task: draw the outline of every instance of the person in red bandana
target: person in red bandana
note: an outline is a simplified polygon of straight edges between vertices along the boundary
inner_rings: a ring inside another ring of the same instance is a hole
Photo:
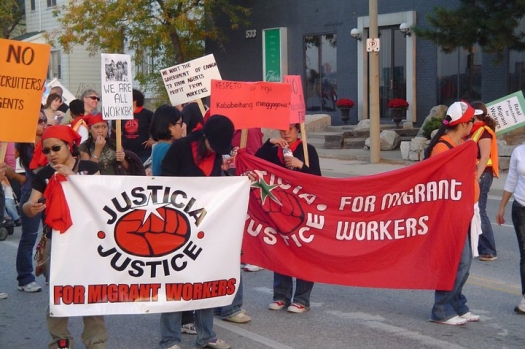
[[[47,157],[49,164],[45,166],[35,175],[29,200],[23,206],[23,211],[26,216],[33,217],[44,211],[46,225],[44,232],[48,239],[52,238],[52,229],[57,230],[61,233],[65,233],[72,224],[68,207],[62,192],[59,181],[71,175],[99,175],[99,165],[91,161],[80,160],[78,148],[81,139],[80,135],[69,127],[64,125],[57,125],[46,128],[42,136],[42,153]],[[84,330],[82,336],[82,340],[86,348],[93,349],[107,349],[108,334],[103,316],[84,316]],[[51,317],[47,309],[47,324],[51,339],[48,348],[73,347],[73,338],[68,329],[68,317]],[[44,260],[50,261],[51,249],[51,243],[47,242],[44,252]],[[45,266],[49,276],[49,261]]]
[[[305,159],[302,142],[299,138],[299,124],[291,124],[288,130],[280,130],[281,138],[269,138],[254,155],[270,162],[295,171],[321,176],[321,172],[318,155],[313,145],[307,144],[309,165],[305,164]],[[314,283],[306,280],[296,279],[296,285],[295,292],[293,292],[293,277],[274,272],[273,301],[269,305],[269,310],[280,310],[286,307],[289,312],[296,313],[303,313],[310,309],[310,296]]]

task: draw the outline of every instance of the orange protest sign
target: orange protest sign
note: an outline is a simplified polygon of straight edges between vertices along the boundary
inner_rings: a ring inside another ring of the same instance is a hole
[[[287,84],[270,82],[244,82],[221,80],[212,80],[211,93],[210,113],[224,115],[230,118],[234,124],[236,129],[243,129],[261,127],[279,129],[288,129],[289,125],[290,111],[291,85]]]
[[[305,123],[305,106],[304,97],[301,79],[301,76],[297,75],[286,75],[283,82],[291,85],[291,99],[290,120],[289,124],[301,123]]]
[[[0,141],[11,142],[34,142],[37,123],[42,95],[49,62],[50,46],[43,44],[36,44],[12,40],[0,39]]]

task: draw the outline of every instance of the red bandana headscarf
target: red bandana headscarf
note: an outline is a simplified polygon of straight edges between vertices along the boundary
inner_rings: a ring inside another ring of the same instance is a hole
[[[44,192],[44,197],[46,197],[45,223],[52,228],[63,233],[68,230],[72,223],[69,208],[67,204],[60,181],[68,180],[65,176],[54,173],[51,177],[47,186]],[[47,128],[42,136],[42,141],[51,138],[57,138],[69,144],[71,153],[74,144],[78,146],[81,140],[81,136],[75,131],[68,126],[64,125],[56,125]]]

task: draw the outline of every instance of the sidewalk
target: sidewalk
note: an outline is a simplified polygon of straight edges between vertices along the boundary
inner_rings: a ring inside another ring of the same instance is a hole
[[[390,171],[415,164],[416,162],[402,159],[401,150],[387,151],[381,151],[381,161],[377,164],[370,164],[370,151],[363,149],[325,149],[320,147],[316,149],[320,158],[321,167],[323,176],[344,178],[345,177],[353,177],[370,175]],[[494,180],[489,195],[493,199],[500,199],[502,195],[504,186],[507,176],[507,171],[500,171],[500,177]]]

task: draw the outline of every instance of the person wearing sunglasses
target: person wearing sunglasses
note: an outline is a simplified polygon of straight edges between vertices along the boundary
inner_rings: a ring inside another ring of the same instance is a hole
[[[36,241],[41,220],[41,214],[30,217],[22,212],[21,217],[21,235],[17,250],[16,263],[18,290],[24,292],[33,293],[41,291],[41,286],[37,284],[33,266],[33,251]],[[47,126],[47,118],[41,109],[40,111],[37,125],[34,143],[16,143],[15,148],[20,160],[20,164],[24,169],[26,175],[18,174],[13,172],[11,179],[15,180],[20,183],[20,207],[28,201],[32,190],[32,183],[36,172],[47,164],[47,159],[42,153],[41,138]]]
[[[97,114],[98,103],[100,100],[99,94],[95,90],[91,89],[86,89],[82,94],[79,99],[84,103],[84,115],[87,116]],[[69,125],[73,122],[74,118],[71,114],[71,110],[68,110],[62,120],[61,124],[65,125]]]
[[[23,212],[30,218],[44,213],[46,226],[44,232],[48,239],[52,239],[52,229],[63,230],[68,228],[55,224],[60,221],[58,217],[63,217],[69,214],[64,208],[63,204],[54,193],[53,189],[57,186],[55,173],[67,176],[79,174],[88,175],[100,175],[99,166],[95,162],[80,160],[78,148],[81,138],[79,134],[66,125],[57,125],[46,128],[41,138],[42,150],[50,163],[44,167],[35,175],[29,200],[23,206]],[[86,348],[107,348],[108,333],[103,316],[83,316],[84,330],[82,336],[82,340]],[[56,348],[59,342],[68,342],[67,348],[73,347],[73,338],[68,329],[68,317],[50,317],[48,306],[47,313],[47,324],[51,339],[48,348]],[[43,251],[46,271],[49,276],[51,252],[51,244],[48,240]],[[46,199],[44,204],[41,199]]]
[[[435,299],[431,314],[430,321],[442,324],[458,326],[466,324],[468,322],[478,322],[481,316],[472,314],[466,304],[468,299],[462,294],[464,284],[468,279],[473,253],[477,254],[477,244],[480,231],[476,228],[476,224],[472,224],[466,232],[458,232],[458,234],[464,234],[465,240],[462,250],[459,264],[456,272],[456,276],[452,290],[448,291],[442,290],[435,290]],[[425,158],[431,157],[445,152],[454,147],[461,145],[469,134],[473,126],[476,115],[481,113],[465,101],[460,101],[454,103],[449,107],[441,125],[437,132],[432,139],[428,147],[425,151]],[[474,206],[476,206],[479,198],[479,188],[478,181],[474,181]],[[476,168],[472,168],[472,175],[476,177]]]

